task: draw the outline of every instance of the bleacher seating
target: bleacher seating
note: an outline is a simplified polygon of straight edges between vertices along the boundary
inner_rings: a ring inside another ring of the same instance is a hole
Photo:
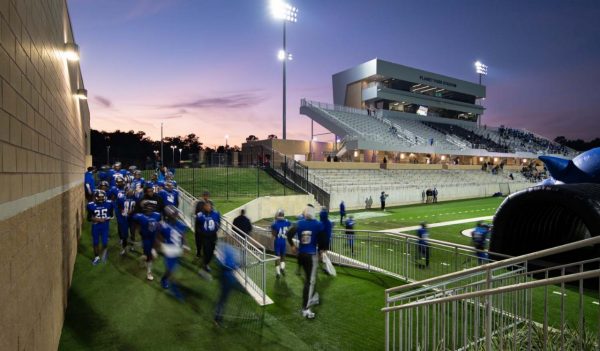
[[[470,143],[472,148],[479,149],[484,149],[497,152],[511,152],[508,148],[497,143],[491,139],[457,125],[423,121],[422,123],[438,131],[447,135],[452,135],[457,137]]]
[[[345,170],[341,171],[336,169],[309,169],[309,175],[316,183],[320,184],[327,190],[334,191],[349,188],[356,189],[378,187],[390,189],[395,188],[417,188],[422,189],[435,186],[469,186],[510,183],[527,183],[531,182],[518,172],[513,172],[514,181],[509,178],[510,172],[495,174],[489,172],[474,170]]]
[[[415,147],[433,147],[441,152],[452,152],[457,150],[474,149],[484,149],[488,151],[506,153],[524,152],[536,154],[563,154],[567,156],[572,156],[576,154],[574,150],[569,149],[527,131],[502,127],[498,128],[480,127],[476,125],[446,123],[442,117],[439,122],[424,121],[408,118],[394,111],[380,110],[371,114],[364,110],[307,101],[303,100],[301,105],[339,127],[345,132],[337,134],[344,138],[348,137],[368,141],[373,141],[386,146],[388,150],[409,151]]]

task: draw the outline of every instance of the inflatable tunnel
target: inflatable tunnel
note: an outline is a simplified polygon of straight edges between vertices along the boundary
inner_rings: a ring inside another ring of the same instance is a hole
[[[569,184],[536,186],[514,194],[506,198],[497,211],[493,223],[494,227],[490,241],[490,251],[515,256],[537,251],[580,240],[594,236],[600,235],[600,184],[587,183]],[[558,255],[548,259],[554,263],[573,262],[573,257],[582,260],[600,255],[600,244],[593,247],[584,248],[576,252],[568,253],[569,257]]]

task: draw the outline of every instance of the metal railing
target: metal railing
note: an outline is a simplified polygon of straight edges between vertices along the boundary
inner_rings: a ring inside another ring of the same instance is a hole
[[[382,273],[409,282],[413,282],[475,267],[481,263],[477,255],[478,251],[472,247],[431,239],[429,239],[427,246],[420,245],[418,237],[409,234],[386,232],[377,232],[362,230],[353,230],[354,234],[347,234],[347,230],[339,229],[334,229],[330,244],[330,258],[333,263]],[[505,258],[509,256],[489,252],[490,257],[486,261]]]
[[[240,254],[240,267],[235,273],[237,280],[256,301],[260,305],[267,305],[274,302],[266,295],[266,264],[271,261],[276,260],[275,256],[267,254],[264,246],[250,236],[241,235],[242,231],[236,227],[226,219],[222,217],[219,235],[219,241],[227,243],[236,249]],[[194,229],[195,217],[195,204],[197,200],[193,196],[183,189],[179,187],[180,195],[180,203],[179,208],[187,225]],[[216,254],[217,258],[220,259],[219,252],[217,249]]]
[[[386,290],[386,307],[381,310],[385,313],[386,350],[481,350],[549,350],[553,349],[582,350],[597,350],[600,344],[600,307],[598,302],[600,287],[600,257],[579,261],[559,265],[550,266],[543,260],[550,256],[600,244],[600,236],[584,240],[440,276],[431,278]]]

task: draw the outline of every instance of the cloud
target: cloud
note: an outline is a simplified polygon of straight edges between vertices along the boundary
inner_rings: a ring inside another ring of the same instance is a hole
[[[113,106],[112,101],[105,97],[96,95],[95,97],[94,95],[94,101],[97,103],[102,107],[106,108],[110,108]]]
[[[192,108],[199,109],[216,108],[227,109],[246,108],[253,107],[258,105],[267,99],[266,96],[255,93],[236,93],[232,94],[216,97],[203,97],[191,101],[172,104],[164,107],[169,108],[176,108],[181,109]]]

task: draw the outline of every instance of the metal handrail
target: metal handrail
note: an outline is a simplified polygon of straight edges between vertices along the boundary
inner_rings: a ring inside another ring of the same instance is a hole
[[[519,283],[511,285],[472,292],[449,296],[441,298],[436,298],[428,300],[422,300],[400,305],[381,308],[381,312],[390,312],[408,308],[435,304],[469,299],[503,293],[549,285],[553,285],[568,282],[593,278],[600,277],[600,269],[594,270],[551,278],[544,279],[523,283]]]
[[[500,261],[496,261],[461,271],[448,274],[396,287],[384,290],[386,294],[403,290],[406,290],[423,285],[433,283],[451,278],[476,272],[480,272],[490,270],[496,268],[503,267],[528,261],[533,259],[552,255],[596,244],[600,244],[600,236],[595,236],[590,238],[534,252],[510,258]]]
[[[514,257],[509,255],[484,250],[479,250],[473,247],[460,244],[450,243],[450,242],[434,239],[427,239],[428,242],[431,243],[471,252],[486,252],[491,255],[499,257],[508,258]],[[417,240],[419,238],[415,235],[405,233],[384,231],[379,231],[375,232],[366,230],[359,230],[353,229],[352,231],[356,233],[366,233],[385,236],[388,237],[392,237]],[[340,232],[340,234],[345,234],[346,229],[334,228],[333,231]]]

